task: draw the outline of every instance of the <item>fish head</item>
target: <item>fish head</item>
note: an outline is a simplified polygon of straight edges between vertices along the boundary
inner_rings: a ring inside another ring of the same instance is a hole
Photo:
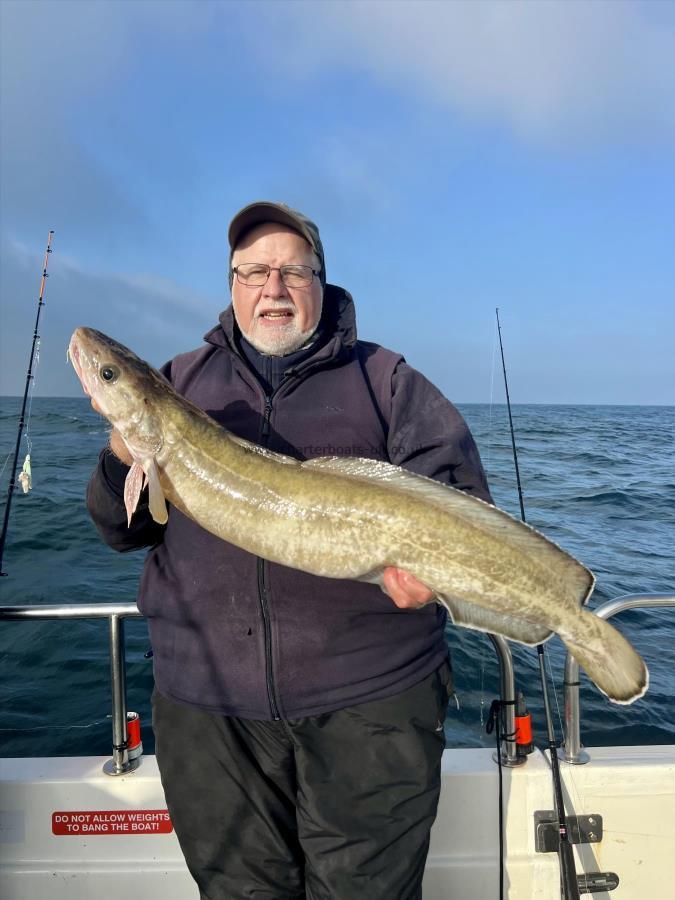
[[[79,327],[74,332],[69,343],[68,354],[84,390],[95,406],[121,434],[131,454],[138,459],[156,455],[163,445],[163,426],[160,414],[161,402],[169,387],[156,371],[127,348],[101,332],[87,327]]]

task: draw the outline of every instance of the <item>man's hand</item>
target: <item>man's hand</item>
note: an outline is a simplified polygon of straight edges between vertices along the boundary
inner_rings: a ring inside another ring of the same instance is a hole
[[[109,444],[110,448],[116,457],[125,464],[129,466],[133,465],[133,459],[126,446],[119,432],[113,428],[110,435]],[[92,407],[97,413],[101,414],[101,409],[92,398],[91,403]]]
[[[407,571],[394,567],[386,567],[383,573],[383,580],[387,592],[397,606],[401,608],[420,609],[434,598],[434,593],[425,585]]]
[[[119,432],[114,427],[110,434],[109,443],[110,448],[116,457],[117,457],[124,463],[129,466],[132,466],[133,462],[133,458],[130,453]]]

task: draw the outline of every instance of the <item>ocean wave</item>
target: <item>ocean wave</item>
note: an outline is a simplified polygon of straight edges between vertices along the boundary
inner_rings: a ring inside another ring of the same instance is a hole
[[[594,570],[598,581],[592,607],[623,594],[675,590],[675,493],[672,433],[675,409],[627,407],[517,406],[516,433],[528,521]],[[102,544],[85,510],[85,487],[109,429],[84,398],[34,400],[30,425],[34,460],[34,491],[15,495],[3,567],[10,575],[2,580],[3,604],[134,600],[144,554],[115,554]],[[109,709],[106,633],[100,623],[72,623],[63,633],[49,623],[8,623],[0,632],[0,651],[3,655],[4,722],[26,729],[4,745],[13,755],[109,754],[110,729],[96,729],[95,740],[60,728],[69,722],[93,722]],[[614,624],[634,642],[652,670],[652,687],[644,699],[624,709],[611,705],[582,675],[582,738],[587,745],[675,742],[672,712],[675,690],[672,639],[675,628],[674,610],[641,610],[617,617]],[[495,654],[487,637],[461,629],[449,628],[461,709],[449,712],[449,745],[486,746],[480,722],[497,690],[499,678]],[[519,516],[508,421],[484,405],[461,407],[478,442],[497,503]],[[145,622],[127,624],[127,658],[140,661],[128,669],[129,706],[150,718],[151,665],[141,659],[149,644]],[[517,683],[528,690],[527,700],[536,720],[543,721],[535,651],[514,647]],[[20,398],[11,398],[0,407],[0,446],[13,452]],[[565,652],[556,638],[546,646],[559,693]],[[96,682],[90,690],[80,675],[96,669]],[[78,665],[65,666],[69,657]]]
[[[653,499],[653,495],[643,494],[617,489],[606,489],[591,493],[571,496],[559,502],[605,507],[609,506],[618,507],[624,510],[640,510],[644,504],[650,503]]]

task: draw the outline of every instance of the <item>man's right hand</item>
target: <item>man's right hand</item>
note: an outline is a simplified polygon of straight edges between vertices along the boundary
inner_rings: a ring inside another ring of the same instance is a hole
[[[110,435],[109,442],[109,446],[116,457],[125,464],[129,466],[133,465],[133,459],[119,431],[113,428]],[[92,407],[97,413],[102,414],[101,409],[92,398],[91,403]]]

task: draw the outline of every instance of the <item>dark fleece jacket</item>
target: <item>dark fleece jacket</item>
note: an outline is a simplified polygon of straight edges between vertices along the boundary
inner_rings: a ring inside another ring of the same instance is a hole
[[[445,612],[434,603],[418,611],[401,610],[373,584],[321,578],[262,560],[210,534],[172,507],[166,527],[155,524],[142,501],[128,529],[122,491],[128,468],[105,449],[91,479],[87,496],[89,511],[105,542],[120,552],[150,546],[142,575],[138,603],[149,624],[157,689],[167,697],[222,714],[259,719],[313,715],[396,694],[426,677],[448,655],[444,639]],[[386,460],[489,500],[490,496],[476,446],[461,415],[428,380],[405,363],[401,355],[357,339],[353,303],[345,290],[327,285],[319,339],[309,354],[294,355],[277,388],[268,395],[241,351],[231,306],[220,316],[220,324],[205,336],[205,346],[172,359],[162,370],[175,389],[236,435],[300,459],[328,455],[355,456]]]

